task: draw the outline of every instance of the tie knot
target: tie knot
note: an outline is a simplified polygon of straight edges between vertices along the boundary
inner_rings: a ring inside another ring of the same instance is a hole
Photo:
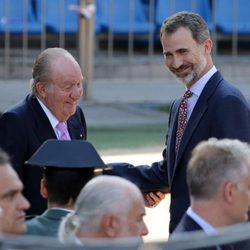
[[[185,92],[185,93],[183,97],[186,99],[191,97],[193,94],[189,89]]]

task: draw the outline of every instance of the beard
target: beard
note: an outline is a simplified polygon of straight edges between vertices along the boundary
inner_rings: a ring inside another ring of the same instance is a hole
[[[181,65],[178,69],[172,70],[169,69],[171,75],[178,79],[181,83],[183,83],[187,86],[193,85],[192,84],[198,77],[204,68],[205,68],[206,64],[206,60],[204,56],[200,56],[199,63],[196,67],[194,64],[185,64]],[[191,72],[187,74],[182,76],[178,76],[177,72],[186,69],[188,68],[192,68]]]

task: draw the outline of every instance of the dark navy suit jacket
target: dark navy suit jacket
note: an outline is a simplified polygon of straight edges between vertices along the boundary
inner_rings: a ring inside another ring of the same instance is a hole
[[[35,96],[29,94],[24,100],[3,114],[0,118],[0,146],[10,154],[13,166],[19,175],[24,185],[24,195],[31,202],[31,207],[28,212],[28,214],[40,214],[47,208],[47,201],[40,196],[40,181],[42,177],[42,168],[28,166],[24,164],[40,146],[45,141],[48,139],[57,139],[56,135],[46,115]],[[67,123],[70,135],[72,139],[86,139],[87,134],[85,118],[81,109],[78,106],[76,113],[68,119]]]
[[[172,238],[173,236],[174,235],[180,233],[195,231],[199,231],[203,230],[200,226],[200,225],[195,222],[187,213],[185,213],[180,222],[173,232],[171,236]],[[231,250],[235,249],[232,247],[234,246],[228,245],[219,247],[223,250]],[[212,247],[207,247],[198,249],[194,248],[197,250],[217,250],[216,246]]]
[[[180,222],[173,232],[173,235],[177,233],[181,233],[185,232],[194,231],[203,230],[200,226],[200,225],[195,222],[187,213],[185,213]]]
[[[170,232],[172,232],[179,222],[190,204],[187,184],[186,181],[186,169],[192,150],[198,143],[211,137],[215,137],[219,139],[226,138],[235,138],[246,142],[250,142],[250,112],[249,105],[239,90],[228,82],[224,80],[220,72],[216,72],[210,79],[205,86],[198,100],[190,117],[180,144],[178,155],[175,155],[175,139],[176,135],[178,114],[181,98],[173,103],[170,111],[169,124],[166,140],[166,147],[163,153],[163,161],[154,163],[150,166],[144,166],[134,167],[128,164],[112,164],[115,168],[105,173],[108,174],[119,175],[129,179],[140,187],[142,191],[158,190],[167,191],[169,188],[171,193],[170,216]]]

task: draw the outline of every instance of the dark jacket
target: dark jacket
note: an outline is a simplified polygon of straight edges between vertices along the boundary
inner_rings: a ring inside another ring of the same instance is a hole
[[[199,231],[203,230],[200,226],[200,225],[195,222],[187,213],[185,213],[180,222],[171,235],[172,238],[174,235],[186,232]],[[194,249],[196,250],[217,250],[216,246],[208,246],[210,247],[196,248]],[[229,245],[223,245],[225,246],[220,246],[221,250],[234,250],[233,246]]]
[[[221,72],[216,72],[209,80],[205,86],[199,98],[189,119],[180,144],[178,155],[175,155],[175,141],[176,135],[178,114],[181,98],[173,103],[170,113],[169,122],[169,126],[166,138],[166,147],[163,153],[163,161],[154,163],[150,166],[146,166],[134,167],[128,164],[114,164],[114,169],[105,173],[108,174],[119,175],[129,179],[140,187],[143,191],[158,190],[167,191],[168,187],[171,193],[170,214],[170,232],[172,232],[179,222],[190,204],[188,189],[186,181],[186,172],[187,164],[190,158],[192,149],[201,141],[214,137],[219,139],[228,138],[238,139],[246,142],[250,142],[250,112],[249,105],[240,91],[235,87],[223,79]]]
[[[19,175],[24,185],[24,195],[31,202],[31,207],[28,211],[28,214],[41,214],[46,209],[47,205],[46,200],[41,197],[40,192],[40,183],[42,176],[42,169],[28,166],[24,164],[40,146],[45,141],[48,139],[57,139],[56,135],[46,115],[35,96],[29,94],[24,100],[3,114],[0,118],[0,146],[10,154],[13,166]],[[71,139],[86,139],[87,134],[85,118],[81,109],[78,106],[75,114],[69,118],[67,122]]]

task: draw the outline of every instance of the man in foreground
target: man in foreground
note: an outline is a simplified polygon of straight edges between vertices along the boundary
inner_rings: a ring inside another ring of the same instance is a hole
[[[248,211],[250,204],[250,146],[238,140],[226,139],[218,140],[212,137],[210,140],[199,143],[194,149],[187,168],[187,180],[190,196],[191,204],[172,235],[179,233],[199,230],[203,230],[208,234],[216,233],[218,228],[229,226],[247,221],[248,219]]]
[[[23,185],[14,169],[12,167],[10,162],[9,157],[5,152],[0,149],[0,192],[1,224],[1,228],[2,234],[7,235],[17,235],[25,233],[27,229],[25,222],[25,211],[30,207],[29,203],[23,195],[22,196]]]
[[[186,90],[182,98],[178,99],[172,104],[170,112],[168,130],[166,138],[166,147],[163,153],[163,161],[154,163],[151,167],[145,166],[133,167],[127,164],[123,167],[119,166],[106,174],[118,175],[127,178],[135,183],[143,190],[149,191],[156,190],[169,191],[171,195],[170,208],[170,224],[169,229],[171,233],[177,225],[190,204],[188,189],[186,179],[186,170],[193,148],[200,142],[208,139],[212,137],[237,139],[246,142],[250,142],[250,111],[248,103],[242,94],[237,88],[226,81],[213,63],[211,54],[213,45],[207,25],[200,15],[190,12],[179,12],[167,18],[162,25],[160,33],[160,37],[162,45],[165,64],[168,70],[180,81],[184,84]]]
[[[140,238],[148,233],[147,228],[143,220],[145,213],[144,202],[143,197],[139,189],[132,183],[122,178],[113,176],[98,176],[89,181],[81,191],[77,199],[74,212],[66,216],[61,223],[59,230],[59,240],[64,243],[83,242],[89,239],[97,240],[121,238],[133,237]]]
[[[84,185],[96,174],[95,170],[105,168],[106,166],[93,146],[88,141],[76,140],[63,141],[50,139],[45,142],[27,162],[31,168],[43,167],[43,176],[40,189],[42,197],[47,200],[48,208],[42,215],[39,215],[27,221],[27,235],[47,236],[52,237],[57,237],[58,228],[61,221],[68,213],[73,212],[76,199]]]

